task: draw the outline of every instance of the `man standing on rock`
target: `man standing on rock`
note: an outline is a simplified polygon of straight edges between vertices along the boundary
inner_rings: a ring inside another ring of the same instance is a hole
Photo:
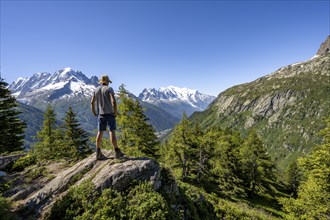
[[[116,158],[125,156],[119,149],[117,144],[117,140],[115,132],[116,128],[116,120],[115,118],[117,114],[117,106],[116,102],[113,88],[109,87],[109,83],[113,83],[112,82],[107,75],[102,75],[100,81],[100,86],[96,88],[93,94],[91,102],[91,109],[94,115],[98,117],[98,132],[96,138],[96,160],[102,160],[107,158],[102,154],[101,150],[103,133],[105,131],[108,125],[109,127],[110,140],[114,148]],[[96,106],[96,111],[94,110]]]

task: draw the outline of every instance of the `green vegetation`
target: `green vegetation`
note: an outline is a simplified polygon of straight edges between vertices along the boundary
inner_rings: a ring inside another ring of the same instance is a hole
[[[293,198],[296,198],[297,196],[298,189],[302,180],[302,173],[301,169],[298,164],[297,161],[294,161],[293,163],[289,165],[287,175],[287,185],[289,194],[291,194]]]
[[[280,211],[280,207],[276,199],[277,196],[284,192],[282,185],[277,183],[276,172],[276,167],[270,156],[266,153],[266,149],[257,134],[251,131],[244,140],[239,132],[228,129],[224,130],[218,127],[213,127],[203,130],[184,116],[182,121],[177,125],[168,141],[164,143],[161,151],[163,163],[168,169],[172,170],[177,181],[181,182],[181,185],[192,187],[203,191],[202,197],[206,198],[211,208],[209,212],[219,217],[238,219],[248,219],[253,216],[259,219],[269,219],[271,215],[280,216],[284,214]],[[253,208],[255,206],[260,207],[259,211]],[[225,204],[224,206],[218,207],[218,204]],[[245,206],[244,210],[239,210]],[[205,219],[215,219],[212,217]],[[193,219],[197,217],[194,215]]]
[[[235,86],[221,93],[213,103],[206,111],[199,113],[194,113],[191,118],[192,121],[199,124],[204,130],[211,126],[219,126],[223,129],[229,128],[238,130],[245,138],[250,130],[255,130],[258,134],[266,147],[267,151],[281,169],[285,169],[300,156],[303,156],[310,151],[313,145],[321,143],[321,138],[316,135],[318,131],[325,127],[324,119],[330,115],[330,102],[329,95],[330,87],[329,66],[330,56],[328,54],[317,59],[308,61],[300,65],[293,65],[282,68],[271,75],[260,78],[252,82]]]
[[[13,214],[11,213],[10,212],[11,203],[5,198],[0,195],[0,213],[1,219],[6,220],[14,220],[15,218]]]
[[[252,131],[247,138],[243,143],[240,149],[240,158],[242,170],[243,182],[248,192],[250,197],[252,198],[257,189],[265,188],[266,191],[268,187],[269,188],[268,184],[274,182],[276,177],[275,178],[274,172],[275,166],[271,159],[267,154],[264,146],[260,139],[254,131]]]
[[[49,105],[44,115],[44,120],[42,130],[37,133],[37,137],[38,141],[35,145],[32,150],[32,153],[36,155],[38,159],[39,160],[54,159],[60,151],[58,149],[61,145],[62,135],[60,132],[60,130],[56,128],[56,115],[54,111],[50,105]]]
[[[135,157],[140,156],[147,156],[155,158],[159,147],[159,143],[155,134],[155,131],[152,126],[147,122],[148,118],[144,115],[143,109],[139,101],[134,99],[130,97],[128,92],[122,84],[119,89],[119,98],[120,102],[118,107],[119,113],[117,119],[119,130],[118,134],[119,138],[119,145],[124,148],[125,153]]]
[[[56,115],[52,107],[49,105],[44,115],[44,120],[42,130],[37,133],[38,142],[34,145],[29,153],[33,155],[32,157],[36,157],[38,161],[47,160],[60,160],[66,158],[75,161],[85,156],[86,154],[91,152],[91,151],[87,144],[88,139],[86,133],[80,126],[75,114],[70,107],[68,111],[67,111],[64,125],[61,128],[57,126]]]
[[[86,132],[80,127],[80,124],[76,117],[77,117],[76,113],[74,112],[73,111],[71,107],[70,106],[68,110],[66,113],[66,117],[64,118],[64,122],[65,122],[63,127],[64,133],[64,141],[65,141],[67,145],[75,147],[74,148],[74,156],[77,157],[81,157],[85,154],[89,152],[91,152],[91,148],[88,145],[88,136]]]
[[[22,157],[17,160],[13,164],[10,169],[11,172],[16,172],[23,171],[25,168],[37,163],[37,159],[36,156],[30,153],[25,156]]]
[[[56,202],[46,219],[106,219],[166,219],[167,213],[166,209],[168,208],[164,199],[159,193],[153,190],[150,184],[146,183],[141,183],[137,185],[132,185],[130,189],[124,192],[118,192],[112,189],[107,189],[100,193],[96,192],[93,185],[90,181],[86,181],[79,186],[71,188],[68,193],[60,200]]]
[[[164,162],[168,167],[174,171],[175,176],[185,182],[200,185],[206,190],[228,196],[237,196],[244,197],[248,194],[251,199],[257,191],[267,190],[275,179],[274,171],[275,166],[270,157],[266,154],[266,150],[263,145],[260,139],[255,132],[251,132],[245,140],[240,137],[239,133],[228,130],[222,130],[216,127],[203,131],[197,126],[193,124],[184,115],[182,120],[176,127],[173,132],[171,139],[167,144],[167,148],[162,151]],[[211,185],[215,188],[213,190],[209,189]]]
[[[134,182],[126,189],[120,192],[110,188],[98,192],[91,181],[86,181],[77,186],[71,186],[61,199],[57,200],[45,219],[212,219],[330,219],[330,119],[323,123],[320,118],[314,119],[310,117],[318,113],[317,105],[323,105],[312,94],[325,95],[320,91],[314,90],[309,94],[310,100],[303,104],[297,106],[295,113],[287,105],[277,116],[282,123],[277,122],[269,123],[269,118],[256,115],[250,110],[240,112],[236,114],[218,114],[216,107],[212,107],[201,113],[196,113],[191,120],[184,116],[164,143],[160,144],[139,102],[129,95],[123,84],[120,88],[119,114],[117,119],[119,143],[125,153],[133,157],[152,157],[161,164],[161,186],[156,192],[150,182]],[[45,165],[60,160],[75,162],[90,153],[86,132],[82,128],[72,107],[67,110],[63,125],[58,126],[54,109],[49,105],[44,115],[43,125],[37,135],[38,141],[27,155],[17,160],[11,167],[10,172],[24,172],[24,184],[33,184],[36,179],[46,177],[50,174]],[[228,95],[234,95],[239,91],[245,91],[245,96],[235,98],[240,107],[249,100],[253,102],[264,95],[263,91],[249,84],[246,84],[227,90]],[[309,82],[303,82],[306,76],[302,75],[301,82],[287,80],[295,91],[296,98],[307,96],[303,89]],[[10,203],[6,198],[0,197],[0,217],[11,220]],[[261,79],[256,83],[265,87],[265,91],[271,92],[277,81]],[[281,95],[291,92],[285,88],[286,84],[283,82],[277,85],[277,92],[271,95]],[[312,132],[321,130],[323,137],[323,143],[320,137],[313,137]],[[310,148],[314,150],[296,160],[302,151]],[[1,186],[2,192],[9,188],[11,184],[4,182]],[[246,126],[247,119],[257,123]],[[73,178],[73,182],[81,178],[82,173]],[[302,109],[307,105],[311,106],[307,112]],[[15,125],[22,127],[22,123]],[[284,147],[278,143],[284,143]]]
[[[313,151],[305,157],[299,159],[298,162],[303,171],[304,180],[299,187],[297,191],[297,196],[292,198],[281,198],[280,201],[283,205],[284,209],[287,213],[286,218],[289,219],[329,219],[330,215],[330,140],[330,117],[327,121],[327,127],[321,131],[325,139],[323,143],[314,147]]]
[[[8,84],[0,77],[0,125],[1,129],[0,136],[0,154],[5,153],[11,152],[19,150],[22,150],[23,141],[24,139],[24,130],[26,126],[24,122],[21,121],[18,117],[20,113],[17,108],[18,104],[15,97],[11,95],[10,89],[7,89]]]

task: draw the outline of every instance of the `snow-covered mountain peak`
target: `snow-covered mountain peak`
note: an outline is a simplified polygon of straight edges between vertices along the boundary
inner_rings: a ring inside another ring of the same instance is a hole
[[[95,88],[97,84],[97,76],[90,79],[84,75],[81,71],[75,70],[69,67],[67,67],[57,71],[52,74],[45,72],[39,72],[34,74],[29,78],[19,78],[8,87],[18,99],[30,100],[38,97],[39,96],[48,96],[49,100],[54,99],[69,98],[73,96],[82,95],[87,96],[91,96],[92,92]]]
[[[87,83],[91,83],[91,80],[88,78],[80,71],[75,70],[69,67],[67,67],[57,71],[52,75],[51,80],[54,84],[55,83],[66,81],[76,81],[74,82],[81,81]]]
[[[64,67],[61,71],[60,70],[61,74],[66,74],[68,72],[74,71],[71,67],[67,67],[65,69]]]
[[[144,101],[151,99],[151,100],[155,98],[156,99],[173,101],[176,100],[197,101],[198,99],[202,99],[202,100],[210,96],[201,93],[197,90],[195,90],[187,88],[182,88],[174,86],[169,86],[167,87],[160,87],[158,90],[154,88],[146,89],[145,88],[139,96],[140,100],[141,99]]]
[[[20,85],[25,82],[28,78],[19,77],[15,82],[12,83],[15,85]]]
[[[181,88],[173,86],[169,86],[167,87],[161,87],[158,91],[163,93],[166,94],[166,98],[164,99],[173,99],[173,100],[177,99],[181,99],[188,100],[190,96],[191,97],[196,95],[195,94],[199,91],[186,88]]]
[[[179,105],[181,110],[179,112],[175,112],[174,115],[180,117],[184,111],[189,115],[194,111],[201,111],[205,109],[216,97],[200,93],[199,91],[187,88],[182,88],[174,86],[169,86],[167,87],[162,87],[158,89],[153,88],[145,89],[138,96],[140,100],[156,105],[163,108],[168,109],[168,112],[172,114],[171,109],[174,105]],[[176,107],[172,109],[177,109]]]
[[[170,86],[166,87],[162,87],[158,89],[160,90],[158,91],[166,93],[174,94],[179,98],[183,98],[188,97],[192,95],[194,95],[199,91],[186,88],[181,88],[174,86]]]
[[[50,76],[50,73],[44,72],[37,72],[39,73],[35,73],[32,77],[37,78],[41,78],[46,76]]]
[[[171,91],[183,94],[186,93],[196,93],[197,90],[193,90],[188,88],[182,88],[174,86],[170,86],[166,87],[160,87],[159,91]]]

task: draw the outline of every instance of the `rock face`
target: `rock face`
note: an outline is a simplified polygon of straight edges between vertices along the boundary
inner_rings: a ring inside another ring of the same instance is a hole
[[[58,174],[56,178],[47,183],[44,187],[32,193],[23,200],[20,201],[21,206],[26,207],[31,211],[35,212],[38,216],[42,216],[44,212],[50,209],[56,200],[60,197],[66,194],[69,187],[81,184],[85,180],[90,180],[94,183],[96,190],[100,191],[106,188],[110,188],[111,187],[119,191],[121,191],[128,187],[131,181],[135,180],[144,181],[151,181],[153,184],[156,191],[160,186],[160,168],[157,162],[151,159],[145,158],[133,158],[113,159],[108,159],[101,161],[95,160],[95,153],[92,155]],[[104,154],[109,158],[112,152],[110,151],[104,151]],[[11,198],[15,198],[15,194],[14,196]]]
[[[4,169],[7,165],[14,161],[15,161],[21,157],[25,156],[27,154],[20,154],[16,155],[6,156],[1,156],[0,159],[0,169]]]
[[[327,53],[330,53],[330,35],[329,35],[324,43],[322,43],[317,53],[317,55],[323,55]]]

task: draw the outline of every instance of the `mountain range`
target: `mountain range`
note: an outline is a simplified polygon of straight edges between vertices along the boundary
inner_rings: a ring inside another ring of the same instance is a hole
[[[24,78],[19,78],[8,87],[16,98],[21,103],[22,119],[30,125],[27,129],[34,129],[27,131],[27,136],[36,135],[36,129],[41,127],[39,116],[37,121],[34,117],[26,116],[32,113],[36,107],[35,114],[40,116],[40,111],[44,111],[49,103],[55,110],[58,119],[63,119],[67,110],[71,106],[76,113],[79,120],[83,128],[87,131],[93,131],[96,127],[96,121],[90,110],[90,99],[95,88],[99,85],[97,76],[93,76],[89,78],[80,71],[68,67],[57,71],[52,74],[46,72],[36,73],[30,77]],[[131,93],[132,97],[139,100],[150,122],[158,132],[172,128],[181,118],[183,111],[190,115],[193,110],[204,110],[210,102],[209,99],[202,100],[203,97],[210,97],[196,91],[184,88],[170,87],[166,91],[173,91],[166,101],[166,94],[163,95],[161,101],[167,104],[159,105],[159,103],[151,101],[151,99],[145,100],[143,97],[140,99]],[[191,96],[187,103],[187,95]],[[162,105],[166,107],[170,106],[172,108],[162,108]],[[28,137],[28,143],[32,140]],[[194,93],[186,93],[192,91]]]
[[[196,90],[185,88],[180,88],[173,86],[167,87],[162,87],[157,90],[156,88],[145,89],[139,94],[138,98],[143,101],[157,106],[163,109],[179,119],[181,119],[183,113],[186,113],[187,116],[190,116],[193,112],[198,111],[204,111],[207,107],[215,98],[214,96],[203,94]]]
[[[208,127],[214,125],[224,128],[231,128],[236,129],[246,134],[246,132],[253,129],[257,131],[270,154],[280,166],[285,167],[291,161],[295,159],[299,156],[308,153],[313,146],[320,143],[321,139],[318,133],[325,125],[325,119],[330,117],[330,35],[325,42],[321,44],[320,48],[315,56],[306,61],[293,64],[282,67],[274,72],[248,83],[243,84],[232,87],[219,94],[217,98],[213,101],[205,111],[201,112],[197,112],[192,115],[191,119],[204,127]]]
[[[55,100],[64,99],[69,99],[81,97],[91,97],[93,91],[98,84],[98,78],[94,76],[90,78],[86,77],[81,71],[77,71],[72,69],[70,67],[59,70],[52,74],[44,72],[40,73],[35,73],[32,77],[28,78],[18,78],[16,81],[9,85],[9,88],[17,98],[21,102],[29,104],[34,104],[37,100],[48,103]]]

